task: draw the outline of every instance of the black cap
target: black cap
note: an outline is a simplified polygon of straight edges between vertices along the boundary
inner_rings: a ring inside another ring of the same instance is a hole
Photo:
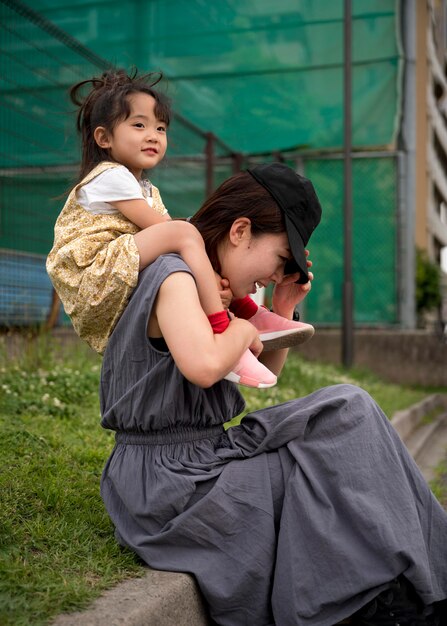
[[[307,179],[296,173],[293,169],[282,163],[275,162],[256,166],[247,170],[270,194],[276,202],[284,216],[287,234],[293,259],[286,264],[285,272],[289,274],[299,271],[300,276],[297,282],[303,284],[309,281],[306,261],[305,248],[314,230],[319,223],[321,218],[322,209],[312,183]]]

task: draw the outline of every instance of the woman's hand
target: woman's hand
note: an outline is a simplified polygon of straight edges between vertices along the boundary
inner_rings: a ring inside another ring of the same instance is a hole
[[[260,336],[256,334],[256,335],[251,344],[249,347],[250,351],[258,358],[262,352],[264,347],[259,337]]]
[[[284,317],[291,319],[296,305],[303,301],[310,291],[312,286],[311,282],[314,277],[313,273],[308,271],[309,281],[304,284],[299,284],[295,282],[299,277],[299,273],[285,276],[281,282],[276,285],[273,292],[272,303],[274,312]],[[312,268],[312,262],[307,259],[307,267]],[[306,250],[306,256],[308,257],[310,251]]]

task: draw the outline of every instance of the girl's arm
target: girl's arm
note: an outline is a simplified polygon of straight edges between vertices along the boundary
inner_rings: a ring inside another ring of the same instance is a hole
[[[109,203],[124,215],[124,216],[141,229],[144,229],[158,223],[169,221],[171,219],[168,213],[162,215],[150,207],[144,199],[134,199],[132,200],[126,200],[111,202]]]
[[[225,332],[221,334],[213,334],[208,320],[201,307],[195,282],[192,276],[185,272],[177,272],[169,276],[161,285],[148,327],[148,336],[154,337],[163,336],[176,363],[181,372],[190,382],[204,388],[209,387],[220,380],[233,368],[250,345],[258,341],[257,332],[253,325],[245,320],[237,319],[232,321]]]

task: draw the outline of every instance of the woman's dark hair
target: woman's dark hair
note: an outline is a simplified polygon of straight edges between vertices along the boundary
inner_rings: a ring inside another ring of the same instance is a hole
[[[286,231],[283,216],[277,204],[268,191],[261,185],[247,172],[241,172],[224,181],[204,203],[190,221],[199,231],[204,239],[206,251],[213,267],[217,272],[221,270],[217,252],[219,244],[224,241],[234,221],[241,217],[248,217],[251,222],[251,231],[254,236],[270,233],[281,233]]]
[[[128,96],[135,93],[145,93],[153,97],[156,103],[155,108],[155,116],[168,126],[171,118],[171,111],[170,102],[167,96],[154,88],[162,79],[162,73],[151,73],[143,75],[138,75],[137,69],[128,75],[124,69],[105,71],[99,78],[95,77],[75,84],[70,91],[70,97],[73,103],[79,107],[77,118],[77,128],[81,135],[82,145],[82,152],[79,182],[100,162],[111,158],[108,150],[98,146],[94,138],[94,130],[100,126],[104,127],[108,133],[112,133],[117,123],[126,119],[130,114],[130,108]],[[82,91],[87,85],[91,88],[87,95],[83,98]]]

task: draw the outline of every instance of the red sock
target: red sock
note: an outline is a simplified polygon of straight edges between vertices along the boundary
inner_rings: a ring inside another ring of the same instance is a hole
[[[230,309],[235,316],[247,320],[251,318],[257,311],[259,307],[253,300],[249,295],[241,299],[236,299],[231,302]]]
[[[229,313],[225,310],[220,311],[207,316],[210,323],[212,327],[214,334],[220,334],[224,332],[228,326],[230,322],[230,318]]]

